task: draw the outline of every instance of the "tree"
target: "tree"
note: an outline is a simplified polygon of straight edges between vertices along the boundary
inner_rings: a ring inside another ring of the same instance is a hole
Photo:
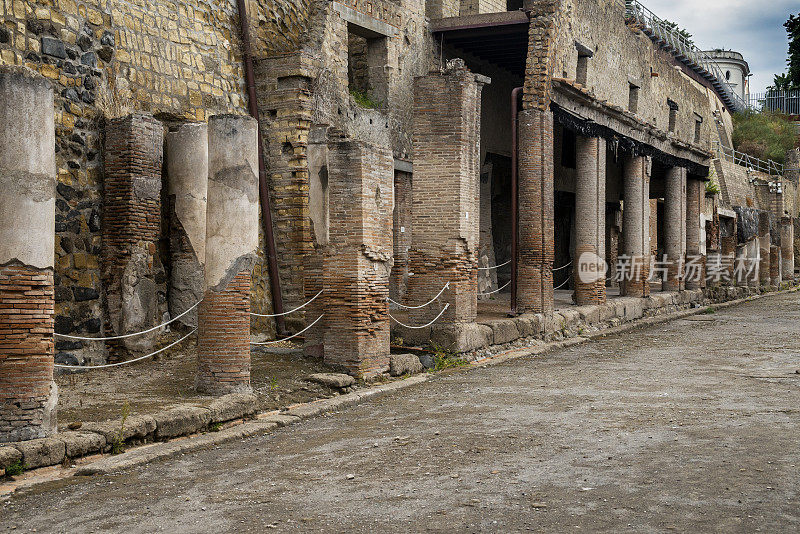
[[[694,45],[693,35],[684,29],[680,28],[677,23],[664,19],[662,22],[665,29],[680,36],[688,45]]]
[[[800,89],[800,13],[796,16],[791,14],[788,20],[784,23],[789,41],[789,53],[787,61],[788,71],[784,74],[776,74],[774,78],[774,89],[783,90],[796,89]]]

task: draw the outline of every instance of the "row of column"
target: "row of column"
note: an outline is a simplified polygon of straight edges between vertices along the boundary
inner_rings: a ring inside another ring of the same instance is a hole
[[[49,82],[26,68],[0,66],[0,251],[0,443],[45,437],[57,431],[57,388],[54,381],[54,264],[56,175],[53,89]],[[174,251],[180,259],[175,275],[187,278],[191,295],[203,294],[199,309],[197,390],[214,394],[250,389],[250,272],[255,261],[258,244],[259,199],[258,194],[257,125],[251,117],[219,115],[202,124],[183,125],[167,135],[167,162],[170,196],[174,206]],[[163,127],[149,115],[139,114],[108,122],[105,155],[116,201],[103,218],[124,236],[137,231],[125,225],[147,226],[147,213],[153,210],[136,211],[136,202],[160,189],[150,185],[153,154],[160,161],[162,136],[145,134]],[[115,261],[129,263],[139,248],[118,240]],[[185,296],[178,298],[173,314],[189,308],[193,303]],[[119,294],[121,309],[130,304],[124,292]],[[135,278],[139,273],[125,267],[125,277]],[[202,286],[191,281],[202,277]]]

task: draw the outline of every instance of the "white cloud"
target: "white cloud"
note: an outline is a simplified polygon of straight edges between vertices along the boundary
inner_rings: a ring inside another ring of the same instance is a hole
[[[753,73],[751,80],[751,92],[761,92],[772,82],[774,74],[785,72],[788,47],[787,35],[783,24],[788,18],[790,13],[800,13],[800,0],[641,0],[643,4],[660,17],[673,21],[693,35],[698,47],[705,49],[722,48],[736,50],[744,55]]]

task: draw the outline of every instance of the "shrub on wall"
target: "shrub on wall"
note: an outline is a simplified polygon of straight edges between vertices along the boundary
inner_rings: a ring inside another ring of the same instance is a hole
[[[733,137],[734,148],[751,156],[766,160],[770,159],[780,163],[784,162],[786,152],[791,149],[800,146],[798,132],[787,116],[777,112],[767,112],[761,113],[749,110],[742,113],[734,114],[733,119],[734,126]]]

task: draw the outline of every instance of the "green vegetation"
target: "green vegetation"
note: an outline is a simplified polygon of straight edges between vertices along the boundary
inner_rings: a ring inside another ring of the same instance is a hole
[[[705,315],[713,314],[716,313],[716,309],[713,307],[708,306],[705,310],[704,309],[701,313]]]
[[[679,27],[677,23],[664,19],[666,20],[662,20],[664,28],[670,31],[679,35],[686,43],[690,45],[694,45],[693,35],[687,31]]]
[[[209,427],[209,431],[212,432],[218,432],[220,431],[222,427],[222,423],[220,422],[215,422],[217,423],[212,423]]]
[[[355,89],[351,89],[350,92],[351,95],[355,101],[360,107],[368,109],[379,109],[383,107],[383,103],[375,100],[367,93]]]
[[[800,89],[800,13],[796,16],[791,14],[788,20],[784,23],[788,37],[789,45],[789,53],[787,61],[788,71],[784,74],[776,74],[774,78],[774,85],[773,89],[781,90]]]
[[[111,444],[111,454],[115,455],[123,453],[125,450],[125,444],[124,433],[126,421],[130,414],[130,406],[127,400],[123,405],[121,415],[122,415],[120,428]]]
[[[798,145],[798,136],[788,117],[778,112],[771,112],[759,113],[752,110],[748,110],[742,113],[734,114],[733,119],[734,124],[733,139],[734,148],[751,156],[765,160],[770,159],[780,163],[784,162],[786,152]]]
[[[466,366],[469,363],[464,360],[459,358],[456,354],[449,350],[444,348],[439,345],[434,343],[431,346],[434,352],[434,360],[435,364],[433,368],[429,369],[429,372],[436,372],[448,369]]]
[[[711,194],[719,194],[720,192],[720,187],[715,181],[711,180],[706,182],[705,189],[706,193]]]
[[[27,467],[22,460],[20,460],[6,467],[5,472],[5,476],[12,477],[20,475],[25,471]]]

